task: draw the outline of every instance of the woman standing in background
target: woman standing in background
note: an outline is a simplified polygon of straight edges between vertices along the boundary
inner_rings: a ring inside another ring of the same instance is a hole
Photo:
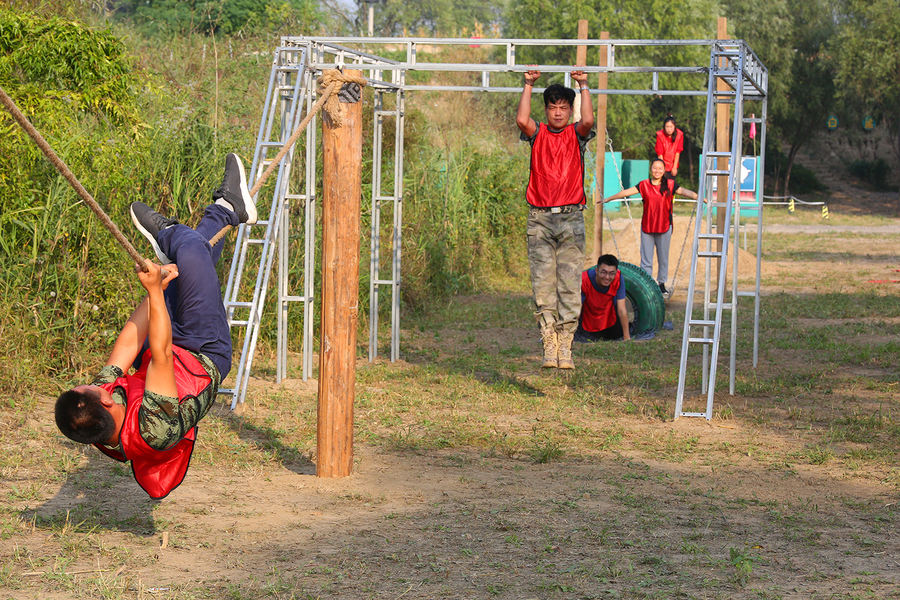
[[[652,277],[653,254],[655,249],[658,264],[657,280],[661,294],[667,294],[666,283],[668,274],[669,248],[673,223],[673,196],[677,194],[696,200],[698,196],[696,192],[683,188],[675,183],[674,179],[666,177],[663,160],[658,158],[651,161],[650,172],[650,179],[642,181],[636,186],[623,190],[604,199],[603,203],[639,194],[644,205],[641,226],[641,238],[640,242],[641,268]]]
[[[683,151],[683,146],[684,136],[682,130],[678,129],[675,124],[675,119],[672,115],[668,115],[664,121],[663,129],[657,131],[656,135],[655,152],[658,158],[664,162],[665,168],[665,174],[667,178],[674,179],[678,174],[680,156]]]

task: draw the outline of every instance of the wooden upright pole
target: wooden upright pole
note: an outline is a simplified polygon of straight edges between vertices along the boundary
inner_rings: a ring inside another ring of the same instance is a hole
[[[602,246],[604,207],[602,201],[605,194],[605,155],[607,143],[606,133],[607,129],[607,94],[599,93],[597,99],[597,114],[595,119],[597,146],[595,159],[596,181],[594,196],[594,249],[592,262],[594,265],[602,254]],[[608,66],[608,45],[599,45],[599,66],[604,67]],[[608,74],[602,71],[599,75],[598,89],[603,90],[608,88]],[[609,32],[603,31],[600,34],[600,39],[605,40],[609,39]]]
[[[576,66],[586,66],[587,54],[587,45],[578,45],[576,51]],[[580,19],[578,23],[577,39],[581,40],[586,40],[588,37],[588,20]]]
[[[727,103],[719,103],[716,107],[716,142],[717,151],[725,152],[730,150],[730,109]],[[727,189],[728,185],[728,176],[719,175],[717,181],[717,192],[716,197],[717,203],[723,203],[727,201],[727,196],[731,191]],[[716,220],[717,226],[717,233],[722,234],[726,232],[725,210],[717,206]],[[728,39],[727,30],[727,18],[719,16],[717,24],[717,38],[721,40]],[[717,163],[717,169],[723,170],[728,168],[728,158],[718,158]],[[717,82],[717,91],[728,91],[730,86],[720,78]],[[720,258],[716,258],[716,279],[718,287],[718,274],[720,270]],[[722,251],[722,242],[718,240],[717,245],[718,252]]]
[[[353,429],[359,278],[361,170],[362,136],[362,102],[348,103],[341,102],[342,122],[338,125],[326,111],[323,117],[323,231],[321,340],[319,378],[317,440],[317,476],[333,478],[351,474],[353,454]],[[345,75],[362,76],[361,70],[346,70]]]
[[[580,45],[576,47],[576,57],[575,66],[586,66],[587,54],[587,45]],[[577,39],[585,41],[588,37],[588,21],[583,19],[578,21],[577,32]],[[577,122],[580,118],[581,96],[576,86],[575,101],[573,107],[573,119]]]

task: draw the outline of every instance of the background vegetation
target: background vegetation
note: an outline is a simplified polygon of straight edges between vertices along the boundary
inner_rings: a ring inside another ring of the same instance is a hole
[[[0,82],[116,222],[127,223],[127,206],[138,197],[187,222],[218,184],[224,154],[232,150],[250,156],[268,75],[269,55],[279,34],[358,34],[364,27],[366,3],[350,6],[312,0],[118,0],[15,0],[0,8]],[[726,15],[735,37],[746,38],[770,70],[769,165],[788,190],[795,154],[832,113],[848,124],[868,114],[890,132],[895,154],[900,152],[897,116],[900,112],[900,19],[892,0],[771,0],[759,3],[706,0],[686,0],[676,13],[643,2],[579,0],[550,11],[534,0],[513,0],[488,6],[474,2],[404,2],[390,0],[375,5],[375,33],[453,36],[486,35],[541,38],[574,38],[577,18],[587,15],[592,33],[607,29],[614,38],[714,38],[716,16]],[[2,336],[0,390],[36,386],[35,372],[62,386],[95,367],[139,293],[121,252],[9,116],[0,113],[0,260],[0,332]],[[485,289],[522,270],[520,204],[528,158],[510,117],[516,97],[465,96],[444,109],[444,120],[412,101],[407,137],[404,285],[405,309],[417,310],[454,294]],[[608,127],[616,148],[632,159],[648,156],[652,135],[665,112],[674,113],[695,147],[701,136],[703,105],[694,98],[616,98],[616,116]],[[686,49],[632,51],[627,60],[643,64],[679,64],[706,60]],[[891,180],[878,156],[870,164],[854,165],[854,172],[881,187]],[[573,63],[571,51],[545,56],[523,50],[522,61]],[[804,174],[804,186],[818,185]],[[32,364],[13,359],[25,354]],[[441,99],[421,94],[430,103]]]

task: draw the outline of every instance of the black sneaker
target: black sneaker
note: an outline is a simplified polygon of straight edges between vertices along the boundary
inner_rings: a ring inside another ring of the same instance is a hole
[[[177,220],[166,217],[153,210],[147,205],[141,202],[135,202],[131,204],[130,211],[131,217],[133,222],[136,227],[150,242],[160,263],[164,265],[172,262],[160,249],[157,239],[158,234],[164,229],[178,224]]]
[[[668,293],[664,283],[659,283],[659,287],[661,294],[666,294]]]
[[[226,157],[225,173],[221,186],[214,192],[213,197],[215,203],[231,210],[237,215],[240,222],[248,224],[256,223],[258,217],[256,207],[249,192],[244,167],[239,157],[234,153],[229,153]]]

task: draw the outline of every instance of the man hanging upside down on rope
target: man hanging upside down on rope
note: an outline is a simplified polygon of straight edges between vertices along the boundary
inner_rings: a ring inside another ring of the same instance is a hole
[[[225,226],[256,222],[257,212],[247,187],[244,168],[236,154],[228,154],[223,183],[213,195],[215,203],[207,207],[196,231],[158,213],[139,201],[132,204],[130,210],[135,227],[151,242],[157,257],[168,273],[164,276],[160,266],[145,260],[148,272],[136,271],[147,296],[126,322],[104,367],[90,385],[82,385],[60,394],[55,407],[56,423],[63,434],[77,442],[94,445],[103,453],[122,462],[130,460],[136,481],[153,498],[164,498],[181,483],[186,474],[197,433],[197,424],[213,405],[221,380],[230,372],[232,357],[231,338],[215,266],[221,255],[224,241],[211,247],[208,241]],[[126,374],[132,364],[137,371],[132,375]]]

